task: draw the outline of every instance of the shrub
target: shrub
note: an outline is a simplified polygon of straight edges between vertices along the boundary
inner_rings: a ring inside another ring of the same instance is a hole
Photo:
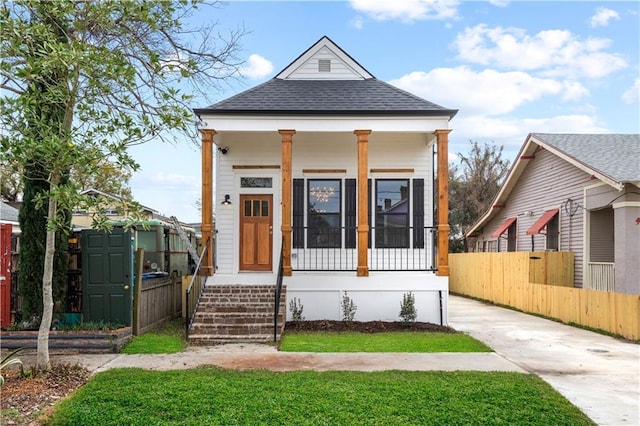
[[[343,321],[350,322],[354,321],[356,310],[357,312],[357,306],[349,296],[346,290],[343,295],[341,304],[342,316]]]
[[[302,305],[300,300],[294,297],[289,303],[289,308],[291,312],[292,320],[292,321],[296,322],[300,322],[305,320],[305,318],[302,314],[303,312],[304,306]]]
[[[417,310],[415,306],[415,297],[412,292],[408,292],[403,295],[403,299],[401,303],[400,315],[399,315],[402,321],[405,325],[415,322],[417,318]]]

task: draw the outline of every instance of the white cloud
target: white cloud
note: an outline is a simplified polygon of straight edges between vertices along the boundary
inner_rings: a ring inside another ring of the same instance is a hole
[[[355,28],[359,30],[361,30],[364,26],[364,22],[362,17],[358,16],[357,16],[350,21],[350,25]]]
[[[562,95],[562,99],[565,101],[575,101],[579,100],[584,97],[590,95],[589,90],[584,86],[580,83],[575,81],[566,81],[562,83],[564,88]]]
[[[561,96],[563,100],[576,100],[588,94],[588,90],[579,83],[575,82],[560,82],[552,79],[538,78],[520,71],[510,72],[500,72],[488,69],[478,72],[472,70],[464,65],[454,68],[439,68],[426,72],[413,72],[390,82],[391,84],[446,107],[457,108],[469,114],[478,114],[493,116],[508,113],[520,106],[537,100],[545,96]]]
[[[407,23],[423,20],[439,20],[458,19],[458,10],[459,2],[456,0],[350,0],[351,7],[357,11],[361,12],[378,21],[397,20]]]
[[[640,100],[640,78],[636,78],[633,85],[627,90],[623,94],[621,98],[625,103],[630,104],[638,103]]]
[[[620,17],[617,11],[603,7],[599,7],[596,12],[591,18],[590,23],[592,27],[608,26],[610,20],[613,19],[619,20]]]
[[[589,38],[584,40],[567,30],[544,30],[530,37],[524,29],[495,27],[491,28],[483,23],[471,28],[467,28],[457,36],[453,44],[458,52],[457,58],[462,61],[506,69],[531,71],[535,70],[546,76],[565,76],[573,79],[581,77],[600,78],[626,67],[627,63],[621,55],[604,51],[611,45],[611,40],[602,38]]]
[[[510,1],[508,0],[489,0],[489,3],[497,7],[505,7],[509,5]]]
[[[248,64],[246,67],[241,68],[240,72],[243,76],[248,77],[254,79],[259,79],[269,75],[273,72],[273,65],[270,61],[263,57],[257,54],[251,54],[247,60]]]

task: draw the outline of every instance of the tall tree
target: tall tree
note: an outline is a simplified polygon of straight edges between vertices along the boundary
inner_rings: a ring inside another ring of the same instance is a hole
[[[4,201],[18,201],[19,196],[22,192],[21,177],[21,172],[16,170],[9,164],[4,156],[0,156],[0,199]]]
[[[461,163],[450,165],[449,198],[449,220],[453,237],[450,241],[450,252],[468,251],[466,233],[470,228],[490,206],[509,170],[509,161],[502,158],[503,146],[497,146],[493,143],[482,145],[476,141],[470,141],[471,146],[467,154],[457,153]]]
[[[188,24],[193,11],[202,5],[197,1],[132,0],[114,1],[88,0],[61,0],[55,1],[16,0],[2,3],[0,15],[0,82],[3,94],[0,98],[1,122],[5,130],[0,139],[2,149],[11,164],[24,170],[32,166],[39,171],[43,189],[34,196],[24,215],[37,214],[32,207],[46,206],[46,237],[43,256],[32,259],[43,263],[42,278],[43,310],[38,339],[37,366],[41,369],[49,369],[48,334],[51,324],[53,303],[52,288],[56,230],[64,228],[67,218],[63,211],[83,203],[76,184],[67,177],[73,169],[82,176],[93,176],[107,161],[119,169],[135,171],[138,165],[127,151],[127,147],[155,138],[170,140],[177,134],[194,134],[196,127],[189,103],[192,96],[180,90],[187,82],[205,93],[216,89],[219,81],[236,75],[240,63],[235,56],[242,31],[231,31],[226,39],[214,31],[214,24],[192,29]]]

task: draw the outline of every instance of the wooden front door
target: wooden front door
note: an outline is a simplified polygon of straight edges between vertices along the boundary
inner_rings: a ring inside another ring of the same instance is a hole
[[[273,199],[272,195],[240,195],[240,270],[247,271],[272,271],[272,239],[273,217]]]

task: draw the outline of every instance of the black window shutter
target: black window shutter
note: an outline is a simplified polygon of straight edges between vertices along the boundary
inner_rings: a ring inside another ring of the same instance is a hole
[[[414,179],[413,182],[413,244],[414,248],[424,248],[424,179]]]
[[[357,209],[356,210],[357,200],[357,192],[356,179],[345,179],[345,248],[356,248]]]
[[[368,248],[372,247],[371,239],[372,231],[372,195],[373,197],[372,190],[372,180],[368,178],[368,225],[369,229],[368,236]]]
[[[304,248],[304,217],[305,213],[304,200],[305,191],[304,184],[304,179],[293,179],[293,248]]]

